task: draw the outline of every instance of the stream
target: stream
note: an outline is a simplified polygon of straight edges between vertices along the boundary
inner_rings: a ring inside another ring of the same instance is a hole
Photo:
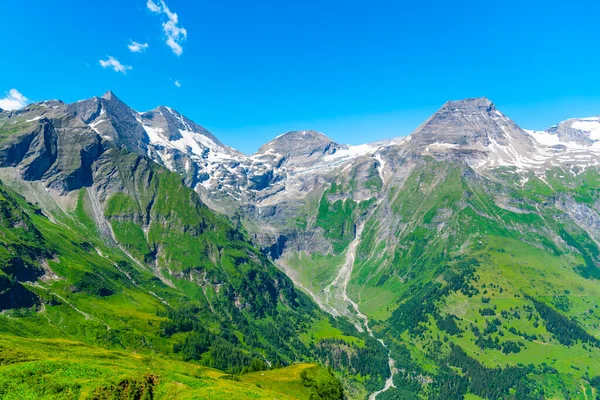
[[[365,222],[357,227],[355,238],[348,247],[345,260],[336,277],[325,289],[324,292],[326,297],[327,303],[331,304],[330,300],[336,299],[336,295],[341,295],[344,302],[351,305],[354,310],[357,317],[362,321],[362,325],[357,321],[355,325],[359,331],[363,331],[363,327],[370,336],[378,340],[388,351],[388,361],[390,369],[390,375],[386,380],[383,389],[370,394],[369,400],[375,400],[377,396],[395,386],[393,382],[393,378],[397,371],[395,367],[395,361],[391,356],[391,352],[383,340],[375,337],[369,325],[368,317],[360,311],[358,304],[351,299],[347,294],[347,286],[350,280],[356,256],[356,249],[360,241]],[[337,316],[343,314],[336,310],[332,315]],[[337,309],[334,306],[329,308]]]

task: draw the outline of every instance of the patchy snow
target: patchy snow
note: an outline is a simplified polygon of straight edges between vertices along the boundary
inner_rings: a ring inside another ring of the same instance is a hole
[[[303,163],[281,162],[286,155],[283,149],[279,155],[275,146],[265,145],[260,154],[246,156],[221,143],[213,136],[171,108],[162,107],[151,116],[138,114],[138,121],[147,133],[150,142],[148,155],[168,168],[179,172],[200,173],[196,189],[216,194],[222,192],[233,199],[246,200],[254,199],[257,204],[272,205],[288,198],[302,197],[330,175],[344,173],[363,160],[377,163],[378,173],[383,182],[392,178],[395,156],[404,157],[406,151],[412,148],[411,141],[419,137],[407,136],[369,144],[341,146],[332,154],[323,155],[315,153]],[[477,112],[464,117],[473,123],[484,120],[493,121],[498,127],[497,135],[488,141],[468,145],[449,143],[443,138],[426,146],[425,151],[434,155],[447,151],[450,155],[459,150],[468,150],[459,154],[475,168],[486,169],[508,167],[519,172],[520,184],[524,185],[532,174],[543,176],[547,168],[559,165],[566,165],[574,168],[600,164],[600,117],[569,120],[570,127],[587,133],[596,142],[592,145],[564,142],[555,134],[544,131],[522,131],[502,121],[509,121],[501,112],[495,111],[489,114]],[[266,190],[257,191],[246,186],[250,177],[272,173],[274,177]],[[103,107],[99,117],[89,126],[94,130],[109,119]],[[315,131],[297,131],[298,138],[313,136]],[[169,140],[169,136],[177,131],[179,139]],[[213,201],[225,200],[221,195]],[[178,159],[180,151],[186,156]],[[390,149],[382,154],[381,149]]]
[[[559,145],[565,147],[567,152],[578,151],[587,151],[595,153],[600,152],[600,117],[588,117],[590,118],[585,118],[569,120],[565,123],[568,123],[570,128],[586,133],[588,136],[594,143],[590,145],[577,143],[563,140],[556,134],[550,133],[546,131],[538,131],[526,130],[526,132],[540,144],[546,146],[555,146]],[[558,126],[556,125],[551,128],[555,128]]]
[[[324,162],[344,160],[349,160],[361,156],[374,153],[379,147],[379,146],[372,144],[361,144],[363,145],[350,146],[337,150],[335,153],[326,155],[323,159]]]
[[[182,138],[175,141],[171,141],[172,146],[182,151],[188,153],[187,148],[189,148],[192,154],[198,157],[205,158],[212,162],[217,162],[227,160],[237,159],[228,149],[216,143],[209,137],[200,133],[179,129]]]
[[[105,119],[101,119],[101,120],[94,121],[94,122],[89,124],[90,127],[94,128],[100,124],[101,123],[106,121]]]
[[[427,146],[426,150],[428,151],[433,150],[446,150],[455,148],[460,147],[456,144],[448,143],[435,142]]]
[[[590,139],[595,140],[600,140],[600,121],[598,117],[591,117],[593,118],[588,118],[576,120],[572,122],[571,127],[578,130],[585,132],[589,134]]]
[[[552,146],[562,144],[558,136],[559,135],[549,133],[545,131],[541,131],[525,130],[531,137],[539,143],[548,146]]]
[[[96,127],[101,123],[107,121],[104,119],[99,119],[101,120],[97,120],[92,123],[89,124],[90,128],[100,135],[104,138],[107,139],[112,140],[112,137],[106,136],[108,135],[103,135]]]
[[[191,153],[199,157],[203,156],[203,152],[202,142],[195,137],[195,134],[196,133],[180,129],[179,131],[182,137],[180,139],[170,142],[172,146],[188,154],[188,147]]]
[[[31,119],[25,121],[27,122],[33,122],[38,120],[42,118],[42,116],[38,116]]]
[[[155,144],[159,144],[164,146],[169,147],[169,141],[162,135],[163,129],[161,128],[154,128],[146,125],[142,125],[147,134],[150,140],[150,143]]]
[[[384,169],[386,164],[384,160],[382,158],[380,153],[376,153],[374,157],[378,162],[378,167],[377,167],[380,178],[383,181],[381,182],[385,182],[384,175]]]

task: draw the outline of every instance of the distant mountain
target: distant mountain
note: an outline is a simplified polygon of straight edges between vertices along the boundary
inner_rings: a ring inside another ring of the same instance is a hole
[[[532,131],[532,135],[541,143],[552,146],[559,145],[575,148],[597,150],[595,145],[600,139],[600,117],[592,117],[588,118],[579,118],[571,119],[562,122],[549,128],[545,131]]]
[[[291,166],[304,166],[318,160],[324,156],[334,154],[342,147],[321,133],[314,131],[293,131],[281,135],[270,142],[260,147],[256,156],[261,157],[272,155],[276,157],[280,157],[283,164]]]

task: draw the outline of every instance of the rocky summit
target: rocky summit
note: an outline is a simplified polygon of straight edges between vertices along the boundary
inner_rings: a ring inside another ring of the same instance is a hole
[[[139,393],[202,398],[228,393],[235,398],[414,399],[594,398],[600,388],[600,117],[568,119],[540,132],[521,128],[485,97],[448,102],[409,135],[364,145],[339,144],[317,131],[301,130],[282,134],[248,156],[222,143],[214,134],[170,107],[161,106],[146,112],[135,111],[109,91],[103,96],[68,104],[54,100],[31,104],[17,111],[0,110],[0,361],[0,397],[9,396],[13,383],[42,372],[56,381],[57,392],[104,398],[132,387]],[[120,359],[121,371],[108,374],[98,360]],[[77,363],[64,356],[74,351],[82,354]],[[88,377],[71,384],[69,376]]]

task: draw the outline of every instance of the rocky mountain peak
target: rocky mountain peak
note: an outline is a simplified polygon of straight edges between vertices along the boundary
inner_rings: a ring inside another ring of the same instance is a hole
[[[310,140],[315,141],[326,142],[328,143],[333,141],[322,133],[314,130],[298,130],[296,131],[289,131],[279,136],[274,140],[285,139]]]
[[[101,98],[109,101],[113,100],[117,100],[120,101],[116,95],[110,90],[101,96]]]
[[[341,146],[321,133],[313,130],[301,130],[297,131],[290,131],[275,138],[275,139],[260,147],[257,154],[276,154],[281,155],[289,159],[310,158],[335,153]]]
[[[477,98],[469,98],[461,100],[456,100],[448,101],[442,106],[441,110],[447,109],[453,112],[464,113],[470,113],[484,111],[488,112],[495,108],[495,105],[488,98],[484,97],[479,97]]]
[[[182,139],[179,129],[186,130],[186,127],[171,113],[167,107],[160,106],[152,110],[141,114],[142,122],[146,129],[149,127],[160,130],[163,136],[170,141]]]
[[[147,140],[145,131],[138,122],[138,113],[131,108],[114,95],[113,91],[109,91],[100,97],[95,97],[74,103],[68,106],[71,113],[79,117],[104,139],[111,141],[118,145],[124,145],[130,150],[141,154],[145,154],[146,150],[145,144]]]
[[[484,169],[502,166],[510,166],[522,169],[539,165],[539,147],[533,137],[498,110],[489,99],[482,97],[455,101],[450,101],[446,103],[407,138],[407,147],[409,151],[422,154],[426,154],[442,158],[459,158],[465,160],[469,165]]]
[[[448,101],[434,114],[411,134],[411,144],[421,147],[433,146],[439,145],[443,147],[456,147],[482,150],[494,143],[506,145],[512,140],[530,141],[529,137],[521,128],[499,111],[489,99],[482,97],[455,101]]]

